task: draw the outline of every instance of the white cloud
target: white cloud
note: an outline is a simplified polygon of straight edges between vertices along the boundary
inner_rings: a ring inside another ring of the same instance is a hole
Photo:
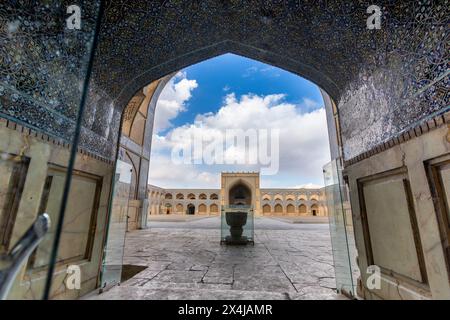
[[[304,112],[309,112],[318,108],[321,107],[320,103],[312,99],[305,97],[304,97],[300,103],[299,105],[301,110]]]
[[[323,185],[321,185],[310,183],[306,183],[308,184],[297,185],[292,188],[302,188],[311,189],[315,189],[323,187]]]
[[[268,67],[261,68],[260,71],[263,72],[267,72],[272,71],[277,69],[273,66],[266,66]]]
[[[309,99],[305,99],[298,105],[285,102],[283,94],[276,94],[261,96],[251,94],[242,96],[238,99],[232,92],[225,96],[222,106],[217,112],[197,115],[193,123],[174,128],[164,136],[155,136],[153,140],[150,179],[152,184],[171,187],[189,187],[218,188],[220,171],[228,170],[259,170],[259,166],[251,165],[222,166],[192,165],[176,165],[171,162],[170,155],[170,149],[175,143],[173,137],[199,133],[205,136],[210,136],[227,129],[280,129],[280,171],[279,176],[267,176],[271,187],[286,187],[294,185],[319,186],[323,184],[322,166],[330,160],[325,111],[323,107],[318,109],[316,101]],[[304,111],[302,106],[310,108],[315,107],[313,111]],[[154,151],[158,153],[157,161],[153,156]],[[227,150],[226,152],[236,152],[236,150]]]
[[[153,154],[153,150],[150,165],[150,169],[149,182],[150,184],[165,188],[172,188],[176,187],[183,188],[216,188],[219,186],[220,178],[218,174],[200,170],[192,165],[176,165],[171,160],[170,155],[164,154]]]
[[[272,66],[262,67],[254,66],[253,66],[246,68],[242,75],[243,78],[248,78],[257,73],[261,73],[260,74],[265,76],[266,77],[275,77],[273,78],[280,77],[280,75],[281,75],[278,68]]]
[[[185,73],[180,72],[170,80],[163,89],[157,102],[154,126],[154,132],[158,133],[172,127],[171,120],[177,117],[180,112],[186,111],[186,102],[191,98],[193,90],[198,87],[197,80],[188,80]]]
[[[260,70],[259,71],[267,76],[272,77],[280,77],[279,69],[273,66],[267,66],[269,67],[260,68]]]
[[[242,75],[242,77],[246,78],[249,77],[255,73],[258,72],[258,68],[255,66],[251,66],[246,69]]]

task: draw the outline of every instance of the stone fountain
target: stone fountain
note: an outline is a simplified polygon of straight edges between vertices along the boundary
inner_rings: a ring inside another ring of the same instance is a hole
[[[226,244],[247,244],[247,237],[242,235],[243,233],[243,227],[247,221],[247,217],[248,213],[245,211],[237,211],[232,212],[226,212],[226,222],[230,227],[230,234],[232,235],[226,237]]]

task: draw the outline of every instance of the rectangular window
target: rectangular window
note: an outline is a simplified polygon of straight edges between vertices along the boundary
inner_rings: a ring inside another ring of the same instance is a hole
[[[57,261],[63,263],[70,261],[77,261],[86,259],[90,259],[92,245],[95,233],[97,214],[102,181],[100,177],[77,171],[73,171],[70,190],[64,217],[63,229],[59,245]],[[49,170],[46,180],[41,200],[40,212],[45,212],[49,214],[51,221],[58,221],[60,207],[66,176],[66,170],[52,165]],[[30,259],[29,266],[33,268],[45,267],[48,263],[49,257],[48,249],[52,247],[56,225],[52,223],[49,232]]]
[[[0,225],[0,254],[5,253],[10,249],[10,241],[23,189],[28,169],[29,162],[29,158],[14,155],[6,153],[0,153]]]

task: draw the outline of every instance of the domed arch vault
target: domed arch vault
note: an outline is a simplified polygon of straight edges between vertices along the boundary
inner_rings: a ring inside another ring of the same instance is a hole
[[[427,36],[428,42],[421,53],[416,51],[429,27],[425,22],[413,32],[408,28],[410,23],[419,19],[415,13],[421,11],[443,23],[442,14],[432,5],[395,1],[379,1],[378,5],[391,17],[384,19],[381,30],[367,30],[367,7],[364,3],[344,1],[310,1],[282,5],[268,2],[263,5],[256,5],[251,1],[232,4],[210,0],[184,3],[166,2],[163,7],[157,2],[133,2],[116,0],[108,2],[103,18],[98,49],[95,56],[90,99],[86,112],[90,112],[99,102],[114,109],[114,118],[118,119],[128,102],[136,92],[153,81],[195,63],[228,52],[246,56],[287,70],[311,80],[323,89],[335,102],[339,111],[344,160],[350,160],[378,146],[420,120],[447,107],[449,101],[436,88],[445,88],[445,58],[449,56],[442,29],[436,28],[434,37]],[[102,137],[112,145],[103,155],[114,158],[114,136]],[[441,58],[429,65],[419,62],[432,53]],[[102,125],[114,125],[117,121],[102,121]],[[110,132],[117,134],[118,128],[111,127]],[[174,20],[173,16],[182,16],[187,18]],[[373,108],[374,103],[383,108]]]

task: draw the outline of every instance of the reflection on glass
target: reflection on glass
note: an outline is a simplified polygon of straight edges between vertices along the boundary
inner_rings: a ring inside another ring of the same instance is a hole
[[[121,160],[117,160],[113,190],[113,196],[111,200],[107,240],[104,251],[103,264],[101,278],[101,287],[106,288],[114,285],[120,283],[121,279],[125,238],[127,228],[128,204],[130,194],[132,178],[132,165]]]
[[[358,272],[356,265],[356,249],[353,234],[353,230],[350,206],[347,200],[345,186],[342,181],[342,169],[339,161],[336,159],[324,166],[325,194],[326,203],[329,216],[329,225],[332,245],[336,282],[336,287],[339,292],[355,296],[355,291],[356,279]]]

